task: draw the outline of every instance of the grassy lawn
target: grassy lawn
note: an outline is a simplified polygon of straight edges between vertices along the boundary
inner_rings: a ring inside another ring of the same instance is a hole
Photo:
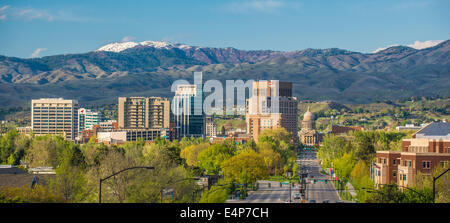
[[[217,130],[220,131],[225,124],[225,128],[228,129],[230,128],[235,129],[239,128],[245,130],[246,128],[246,124],[245,120],[231,119],[222,119],[218,118],[214,120],[216,122],[217,126]]]

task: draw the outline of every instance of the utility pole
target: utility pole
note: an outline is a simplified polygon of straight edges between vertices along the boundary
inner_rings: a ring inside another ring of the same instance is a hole
[[[435,183],[437,179],[438,179],[450,170],[450,168],[447,169],[447,170],[442,173],[438,176],[437,177],[433,177],[433,203],[435,203]]]

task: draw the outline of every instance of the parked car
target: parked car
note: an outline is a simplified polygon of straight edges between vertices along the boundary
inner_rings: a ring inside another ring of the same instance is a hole
[[[316,201],[314,200],[310,200],[309,203],[316,203]]]

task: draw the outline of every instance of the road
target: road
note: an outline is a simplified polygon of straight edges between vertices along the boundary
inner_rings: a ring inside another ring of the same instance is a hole
[[[308,182],[306,186],[306,192],[305,197],[308,203],[313,200],[317,203],[321,203],[327,199],[330,203],[335,203],[336,201],[340,201],[338,194],[334,186],[330,181],[326,183],[317,181],[314,185],[313,179],[320,180],[330,179],[329,176],[320,173],[321,168],[317,159],[315,152],[311,151],[306,151],[301,153],[297,161],[299,165],[299,174],[303,171],[308,173]]]
[[[337,191],[331,181],[326,183],[324,182],[319,182],[313,183],[313,179],[320,180],[330,179],[329,176],[320,173],[321,169],[316,156],[316,153],[311,151],[306,151],[301,153],[297,161],[299,165],[298,175],[299,174],[306,172],[308,173],[308,181],[312,181],[306,185],[306,190],[305,199],[308,204],[312,199],[317,203],[321,203],[327,199],[330,203],[336,203],[336,201],[340,201]],[[301,199],[294,199],[295,194],[299,193],[298,187],[292,187],[290,190],[289,185],[282,185],[280,188],[280,182],[272,181],[258,181],[259,185],[259,189],[256,191],[248,191],[249,196],[243,200],[227,200],[227,203],[289,203],[289,199],[293,203],[300,203]],[[291,199],[289,196],[289,190],[291,193]]]
[[[248,194],[249,196],[244,200],[227,200],[227,203],[288,203],[290,198],[289,197],[289,192],[290,190],[289,185],[283,185],[282,184],[280,188],[280,182],[272,181],[258,181],[259,185],[259,189],[256,191],[249,191]],[[298,203],[299,201],[294,199],[295,191],[299,190],[292,187],[290,192],[292,193],[291,198],[292,203]],[[268,186],[270,182],[270,187]]]

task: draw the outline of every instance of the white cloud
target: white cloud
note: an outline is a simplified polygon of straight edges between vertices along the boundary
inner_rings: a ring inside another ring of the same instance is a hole
[[[18,7],[12,7],[8,6],[4,6],[0,8],[0,20],[4,20],[3,21],[12,19],[17,20],[24,20],[28,21],[39,20],[45,20],[51,22],[56,20],[60,21],[79,22],[95,22],[99,19],[90,18],[85,16],[81,16],[73,14],[71,10],[67,10],[49,11],[45,9],[41,9],[26,7],[28,8]]]
[[[423,42],[419,41],[416,41],[412,44],[406,45],[409,47],[411,47],[417,49],[423,49],[435,46],[443,42],[445,40],[428,40]]]
[[[5,21],[7,16],[5,11],[11,6],[8,5],[6,5],[0,8],[0,20],[4,21],[4,19]]]
[[[135,39],[134,37],[130,36],[126,36],[122,38],[121,42],[129,42]]]
[[[30,56],[31,58],[40,57],[40,56],[39,54],[43,51],[47,50],[47,48],[39,48],[35,50]]]
[[[300,6],[299,5],[298,3],[282,1],[283,0],[242,0],[238,1],[234,1],[224,6],[224,10],[235,13],[245,13],[256,12],[269,13],[271,14],[280,12],[281,9],[289,8],[296,9]]]
[[[18,17],[28,20],[43,19],[49,21],[53,21],[54,18],[55,17],[45,10],[36,9],[32,9],[28,8],[29,9],[20,9],[16,11],[15,16]]]
[[[427,40],[427,41],[420,42],[422,41],[416,41],[412,44],[409,44],[405,46],[407,46],[416,49],[423,49],[431,47],[438,45],[438,44],[443,42],[445,40]],[[401,45],[399,44],[395,44],[393,45],[389,45],[391,46],[379,48],[372,52],[372,53],[376,53],[380,51],[384,50],[390,47],[399,46]]]

